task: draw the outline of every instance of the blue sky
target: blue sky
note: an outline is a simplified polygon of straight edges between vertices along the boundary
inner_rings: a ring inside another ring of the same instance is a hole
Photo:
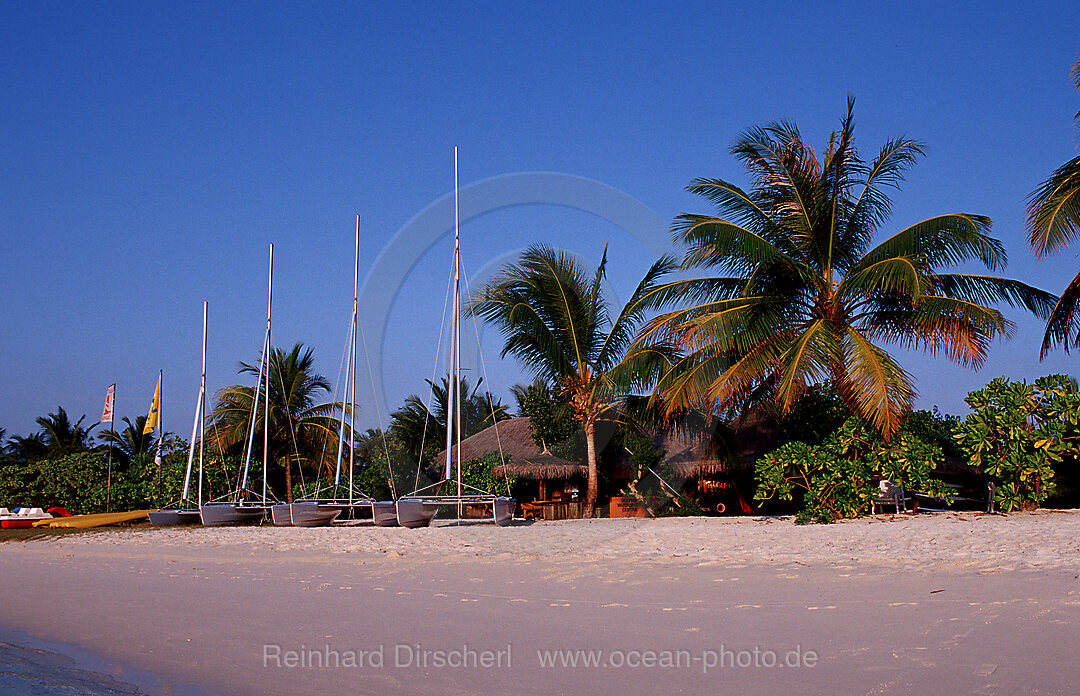
[[[276,243],[274,334],[279,347],[302,341],[315,348],[320,370],[337,382],[351,302],[353,215],[362,213],[361,277],[369,275],[384,247],[452,187],[452,147],[461,147],[461,185],[480,197],[491,178],[540,171],[581,177],[620,191],[668,224],[677,213],[709,211],[683,188],[696,176],[746,181],[727,147],[747,127],[778,119],[794,119],[809,141],[822,147],[841,116],[848,93],[856,95],[856,139],[869,155],[890,135],[923,140],[928,153],[896,196],[891,231],[936,214],[965,211],[989,215],[1009,252],[1008,275],[1058,293],[1076,272],[1075,249],[1036,263],[1024,243],[1024,199],[1054,168],[1075,155],[1077,96],[1067,75],[1080,50],[1074,3],[461,3],[148,3],[10,2],[0,4],[0,232],[0,311],[4,326],[0,352],[0,424],[10,435],[31,433],[34,418],[60,406],[95,422],[108,384],[118,382],[118,416],[146,414],[159,368],[165,371],[164,419],[168,429],[188,433],[198,384],[201,301],[210,301],[209,388],[235,383],[237,360],[256,360],[264,326],[267,243]],[[568,209],[540,190],[535,199],[470,219],[462,228],[465,260],[475,281],[532,242],[567,248],[594,265],[608,244],[612,291],[624,298],[667,240],[661,228],[651,244],[586,210]],[[418,245],[390,312],[360,316],[384,340],[378,369],[390,409],[423,386],[433,370],[451,243],[444,237],[430,248]],[[1052,372],[1080,373],[1060,351],[1039,363],[1040,322],[1009,311],[1020,327],[1015,339],[998,344],[979,373],[919,354],[900,354],[918,380],[920,406],[963,414],[965,393],[1000,374],[1029,378]],[[498,341],[488,332],[483,339],[489,385],[502,394],[523,378],[512,362],[498,360]],[[368,379],[358,385],[365,426],[378,420]]]

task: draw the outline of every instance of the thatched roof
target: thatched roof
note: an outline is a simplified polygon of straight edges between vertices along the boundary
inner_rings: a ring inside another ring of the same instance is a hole
[[[562,479],[586,475],[587,468],[583,465],[562,459],[542,450],[533,440],[534,430],[528,417],[520,417],[499,422],[463,440],[460,446],[461,457],[467,462],[493,452],[502,452],[509,462],[495,467],[492,472],[497,478],[508,474],[522,478],[535,479]],[[436,456],[436,461],[442,464],[447,456],[445,450]],[[456,447],[452,457],[453,463],[457,463]]]
[[[763,408],[752,408],[736,419],[705,435],[679,430],[660,438],[656,446],[667,453],[665,459],[676,478],[683,479],[699,478],[709,475],[751,468],[759,457],[775,448],[778,438],[778,424]]]
[[[588,470],[586,466],[567,461],[550,454],[540,454],[528,459],[515,460],[503,465],[499,465],[493,469],[494,476],[500,478],[509,475],[527,479],[540,480],[567,479],[575,477],[585,477]]]

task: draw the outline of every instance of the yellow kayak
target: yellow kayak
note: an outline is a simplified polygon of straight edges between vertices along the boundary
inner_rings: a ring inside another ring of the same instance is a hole
[[[148,517],[149,510],[83,515],[79,515],[41,520],[34,523],[34,527],[67,528],[90,528],[140,520]]]

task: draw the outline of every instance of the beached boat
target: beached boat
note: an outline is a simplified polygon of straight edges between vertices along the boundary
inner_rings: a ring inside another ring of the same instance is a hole
[[[348,408],[344,409],[339,424],[337,455],[333,487],[328,498],[321,496],[318,485],[312,494],[290,504],[275,505],[271,509],[272,521],[279,526],[316,526],[328,524],[339,518],[356,519],[358,511],[372,507],[374,502],[371,497],[356,489],[354,482],[355,454],[356,360],[358,328],[359,249],[360,217],[357,214],[354,239],[354,289],[348,341],[346,347],[346,372],[344,382],[345,386],[342,403],[348,403]],[[345,491],[341,489],[342,470],[344,459],[346,436],[348,440],[348,473]],[[346,427],[346,416],[352,419]]]
[[[181,498],[175,507],[169,506],[149,513],[148,517],[153,526],[171,526],[199,524],[201,520],[202,486],[204,454],[203,448],[206,393],[206,358],[208,303],[203,301],[203,323],[201,361],[202,367],[199,393],[197,399]],[[197,438],[198,445],[198,492],[196,501],[190,500],[189,494]]]
[[[477,489],[462,482],[462,463],[460,459],[461,429],[461,311],[460,288],[461,267],[458,168],[458,152],[455,146],[454,155],[454,239],[452,279],[453,285],[448,390],[446,448],[446,461],[443,479],[437,483],[419,489],[397,500],[396,507],[398,522],[402,527],[415,528],[429,526],[442,506],[455,508],[459,521],[465,508],[490,508],[492,520],[499,526],[510,524],[516,503],[513,499]],[[441,492],[444,486],[456,482],[456,493],[447,494]],[[453,463],[455,447],[458,454],[455,480]]]
[[[372,503],[373,519],[375,526],[386,527],[399,527],[397,510],[395,501],[376,501]]]
[[[273,244],[270,243],[267,303],[267,321],[257,381],[253,391],[252,408],[243,471],[235,491],[230,494],[230,500],[214,501],[199,506],[202,523],[207,526],[226,526],[263,521],[271,507],[267,493],[268,444],[269,428],[263,427],[262,495],[247,489],[251,455],[254,439],[259,396],[263,396],[264,420],[269,421],[269,401],[272,299],[273,263]]]
[[[14,509],[16,511],[10,511],[6,508],[0,508],[0,528],[5,529],[17,529],[30,528],[34,526],[35,522],[52,519],[53,515],[46,512],[41,508],[31,508],[22,507]]]

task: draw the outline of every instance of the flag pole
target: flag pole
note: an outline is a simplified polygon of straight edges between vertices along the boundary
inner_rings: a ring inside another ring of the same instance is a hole
[[[114,436],[114,415],[110,412],[110,446],[108,452],[107,487],[106,513],[110,512],[111,496],[111,475],[112,453],[113,447],[115,443]],[[116,384],[114,382],[113,387],[113,403],[115,403],[115,388]]]
[[[162,478],[162,455],[163,433],[164,435],[162,416],[162,403],[163,399],[161,395],[163,390],[163,368],[159,372],[159,383],[157,413],[158,440],[157,447],[157,453],[155,459],[155,463],[157,467],[157,479],[159,490]]]

